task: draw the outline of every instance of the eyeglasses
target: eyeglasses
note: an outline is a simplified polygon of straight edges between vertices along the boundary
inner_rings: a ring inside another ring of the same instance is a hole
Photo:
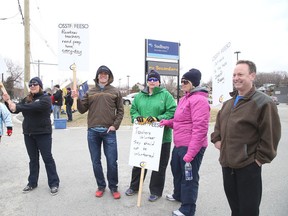
[[[181,84],[187,85],[189,82],[188,80],[182,79],[181,82]]]
[[[29,87],[36,86],[40,85],[39,84],[38,82],[32,82],[34,83],[29,83]]]
[[[156,78],[152,77],[147,79],[149,80],[147,81],[152,82],[156,82],[160,81]]]

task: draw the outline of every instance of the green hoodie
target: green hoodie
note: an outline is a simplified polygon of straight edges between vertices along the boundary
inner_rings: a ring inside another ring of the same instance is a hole
[[[146,118],[150,116],[156,117],[159,121],[163,119],[170,119],[174,117],[174,113],[176,108],[176,104],[174,99],[170,93],[164,88],[160,87],[156,87],[153,89],[153,93],[154,94],[150,95],[149,94],[147,86],[146,88],[137,94],[134,99],[130,110],[130,114],[132,119],[132,123],[133,123],[135,118],[139,116],[142,116]],[[163,137],[163,143],[172,141],[172,131],[169,127],[165,127]]]

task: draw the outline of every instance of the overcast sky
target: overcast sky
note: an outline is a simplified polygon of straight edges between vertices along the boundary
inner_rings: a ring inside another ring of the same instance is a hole
[[[212,75],[213,70],[212,63],[212,58],[226,43],[231,42],[234,51],[241,51],[238,59],[248,59],[255,62],[259,72],[288,71],[288,0],[204,0],[200,1],[190,0],[147,0],[143,1],[127,0],[108,0],[104,1],[86,0],[79,1],[73,0],[30,0],[31,32],[31,61],[41,60],[45,63],[58,64],[58,23],[88,23],[90,27],[89,34],[89,71],[77,71],[77,77],[84,81],[87,80],[92,81],[99,66],[103,64],[111,68],[115,78],[114,85],[118,87],[120,78],[122,87],[127,85],[127,75],[130,76],[130,86],[137,82],[144,83],[144,39],[150,39],[175,42],[181,43],[180,52],[180,76],[191,68],[197,68],[203,73],[202,81],[208,81]],[[24,30],[17,0],[0,0],[0,55],[4,58],[17,62],[24,67]],[[64,78],[72,77],[72,73],[69,69],[65,71],[59,71],[57,66],[40,65],[40,73],[46,87],[50,87],[52,79],[54,83],[61,83]],[[31,77],[36,76],[38,72],[37,64],[31,64]],[[24,14],[24,0],[20,0],[21,7]]]

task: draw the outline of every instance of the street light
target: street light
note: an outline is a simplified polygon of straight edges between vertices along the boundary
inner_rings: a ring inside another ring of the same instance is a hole
[[[119,78],[119,90],[121,87],[121,78]]]
[[[237,55],[236,56],[237,62],[238,60],[238,55],[242,52],[238,51],[236,51],[233,53]]]
[[[129,77],[131,76],[127,75],[127,81],[128,85],[127,83],[128,87],[127,85],[128,91],[128,95],[129,93]]]

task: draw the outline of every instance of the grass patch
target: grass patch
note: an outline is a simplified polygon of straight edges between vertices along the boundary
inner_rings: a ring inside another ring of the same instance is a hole
[[[71,122],[67,122],[67,126],[74,127],[87,127],[87,118],[88,112],[82,114],[78,112],[74,112],[76,113],[73,113],[73,121]],[[132,125],[130,115],[130,106],[124,106],[124,115],[123,119],[121,123],[122,126],[128,126]],[[67,118],[67,115],[65,114],[61,114],[61,118]]]
[[[72,127],[87,127],[87,116],[88,112],[81,114],[79,112],[75,112],[74,114],[73,112],[73,121],[71,122],[67,122],[67,126]],[[123,119],[121,123],[121,126],[130,126],[132,125],[131,121],[130,112],[130,106],[128,106],[124,105],[124,115]],[[218,111],[219,110],[215,108],[211,108],[210,115],[210,122],[215,122]],[[67,115],[65,114],[61,114],[61,118],[67,118]]]

